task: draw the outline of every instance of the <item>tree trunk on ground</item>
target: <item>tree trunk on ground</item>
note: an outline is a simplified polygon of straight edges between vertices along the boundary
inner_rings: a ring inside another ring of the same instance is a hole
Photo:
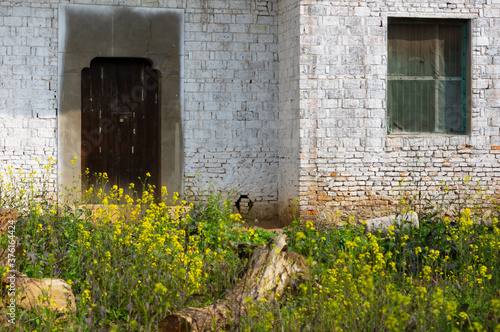
[[[245,274],[232,291],[223,299],[207,307],[201,308],[188,308],[168,316],[160,323],[160,332],[183,332],[188,331],[199,332],[225,329],[229,322],[234,322],[241,316],[246,315],[245,299],[250,298],[255,302],[264,299],[272,302],[277,294],[282,295],[288,286],[296,279],[310,279],[305,258],[297,253],[287,252],[286,235],[280,234],[267,245],[255,249],[247,265]]]
[[[0,208],[0,234],[3,234],[7,232],[9,228],[9,226],[13,226],[16,224],[17,220],[18,214],[16,210],[12,210],[10,211],[3,208]],[[14,228],[10,227],[12,228],[10,229],[16,229]]]

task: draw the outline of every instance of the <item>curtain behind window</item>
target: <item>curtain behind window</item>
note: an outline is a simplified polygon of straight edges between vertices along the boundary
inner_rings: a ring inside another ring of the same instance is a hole
[[[464,133],[464,111],[465,63],[464,40],[465,24],[460,21],[440,22],[436,23],[416,20],[412,23],[402,22],[390,22],[388,34],[388,128],[390,133]]]

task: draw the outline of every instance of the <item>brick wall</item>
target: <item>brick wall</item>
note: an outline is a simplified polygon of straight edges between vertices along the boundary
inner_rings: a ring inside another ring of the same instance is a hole
[[[277,1],[229,1],[189,1],[186,9],[184,89],[185,95],[185,175],[200,174],[201,188],[206,188],[209,180],[220,190],[236,189],[238,194],[247,195],[254,203],[251,211],[262,219],[274,218],[277,195],[277,183],[275,179],[278,169],[278,80]]]
[[[2,168],[8,165],[30,171],[38,167],[35,157],[45,160],[56,155],[56,110],[57,100],[55,88],[57,84],[57,39],[55,11],[50,5],[38,3],[23,7],[19,1],[15,6],[8,2],[0,2],[0,164]],[[55,181],[55,175],[52,175],[52,185]]]
[[[191,187],[195,190],[208,189],[210,180],[217,189],[228,191],[235,187],[239,195],[248,195],[255,202],[254,210],[259,218],[274,218],[277,201],[281,215],[288,215],[294,198],[300,196],[300,213],[307,218],[338,209],[360,215],[385,214],[397,195],[400,177],[419,181],[425,191],[435,189],[441,182],[454,183],[469,174],[493,195],[497,194],[498,158],[500,147],[500,95],[499,28],[500,4],[498,0],[468,1],[353,1],[245,0],[41,0],[36,2],[0,1],[0,162],[29,170],[36,169],[35,157],[42,159],[57,155],[56,141],[58,45],[58,4],[66,3],[156,7],[181,9],[185,11],[183,89],[183,127],[185,142],[185,176],[200,175]],[[387,16],[450,18],[470,19],[472,27],[472,72],[470,135],[386,135]]]
[[[300,9],[298,1],[281,1],[279,8],[279,59],[280,63],[279,70],[279,163],[278,186],[278,212],[281,220],[286,221],[286,217],[293,213],[295,200],[299,195],[299,163],[300,151],[299,128],[299,85],[300,45],[299,41],[300,31]]]
[[[199,175],[193,190],[208,189],[210,180],[217,189],[227,191],[236,188],[238,194],[248,195],[254,202],[254,211],[260,218],[274,218],[277,195],[277,183],[274,179],[278,168],[278,89],[277,0],[266,1],[220,0],[216,1],[198,0],[149,0],[83,0],[67,1],[41,0],[36,2],[20,1],[0,1],[0,162],[4,165],[13,165],[28,171],[36,169],[35,158],[45,159],[57,156],[56,132],[58,96],[58,54],[58,5],[62,3],[155,7],[181,9],[185,11],[184,41],[184,100],[183,127],[185,142],[185,163],[184,174],[188,176]],[[172,191],[179,188],[168,188]]]
[[[400,193],[399,182],[403,176],[407,180],[418,180],[421,189],[431,193],[443,183],[451,186],[469,175],[483,187],[489,187],[488,194],[497,194],[498,168],[497,148],[499,141],[498,61],[495,56],[500,53],[498,15],[500,5],[495,1],[435,1],[431,2],[411,1],[369,1],[365,2],[331,1],[301,1],[301,61],[300,65],[301,131],[301,170],[300,174],[301,202],[301,215],[313,218],[318,214],[340,210],[365,217],[375,214],[386,214]],[[470,135],[386,135],[387,18],[392,16],[472,19],[472,79]]]

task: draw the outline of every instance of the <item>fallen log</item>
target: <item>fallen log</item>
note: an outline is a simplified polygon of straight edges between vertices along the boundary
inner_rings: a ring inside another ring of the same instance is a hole
[[[248,263],[244,274],[242,278],[225,298],[207,307],[199,308],[190,307],[168,316],[160,323],[159,331],[166,332],[188,332],[216,331],[227,329],[228,322],[235,322],[240,317],[246,314],[245,299],[250,298],[255,302],[264,299],[268,301],[273,301],[277,294],[281,296],[288,286],[296,279],[308,280],[309,276],[305,257],[292,252],[287,252],[286,235],[280,234],[268,244],[254,250]]]
[[[9,210],[2,208],[0,208],[0,234],[3,234],[7,232],[10,225],[10,229],[14,229],[15,231],[15,223],[16,225],[18,215],[17,210]]]

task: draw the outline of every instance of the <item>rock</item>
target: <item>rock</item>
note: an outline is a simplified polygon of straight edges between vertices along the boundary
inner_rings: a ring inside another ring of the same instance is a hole
[[[388,231],[388,227],[392,225],[396,227],[400,226],[407,227],[419,227],[419,222],[417,213],[412,211],[407,213],[371,219],[366,221],[366,232],[372,232],[380,230],[385,233]]]
[[[13,289],[17,292],[16,297],[16,306],[24,309],[31,310],[40,307],[49,308],[60,313],[76,312],[76,307],[75,298],[70,286],[63,280],[59,279],[32,279],[20,272],[13,270],[7,273],[2,279],[3,287],[2,291],[4,295],[3,302],[5,308],[11,300],[11,296],[14,297],[14,293],[9,292]],[[23,251],[17,237],[13,237],[7,248],[0,248],[0,264],[3,268],[9,266],[9,258],[12,258],[12,253],[17,259]],[[0,209],[0,234],[4,234],[15,227],[18,215],[16,210],[9,211],[4,209]],[[12,247],[16,250],[11,253]]]
[[[61,313],[76,312],[76,307],[75,298],[70,286],[63,280],[59,279],[52,279],[48,278],[44,279],[35,279],[27,278],[20,284],[20,291],[17,297],[16,305],[21,308],[31,310],[37,307],[37,306],[51,309]]]

